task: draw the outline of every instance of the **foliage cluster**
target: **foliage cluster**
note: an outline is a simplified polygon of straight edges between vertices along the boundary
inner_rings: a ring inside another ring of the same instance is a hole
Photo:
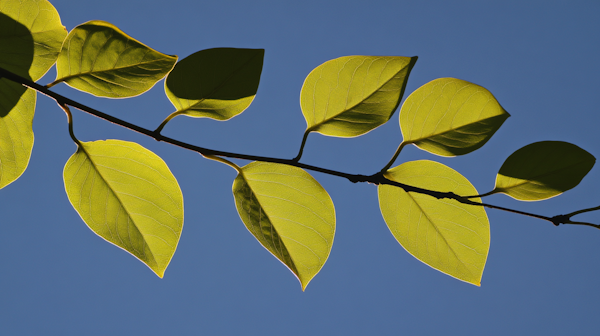
[[[162,278],[175,252],[183,229],[183,196],[177,180],[160,157],[136,143],[119,140],[79,141],[75,135],[70,106],[162,141],[197,152],[206,157],[234,168],[237,172],[232,189],[238,213],[249,232],[299,279],[303,290],[324,265],[332,248],[336,224],[334,204],[327,192],[306,170],[311,170],[345,178],[352,182],[366,182],[378,185],[379,204],[384,219],[394,237],[408,252],[429,266],[465,282],[479,286],[489,250],[490,230],[485,208],[493,208],[535,217],[558,224],[598,225],[570,220],[572,216],[599,208],[584,209],[560,216],[548,217],[483,203],[480,198],[500,192],[522,201],[538,201],[556,196],[578,185],[595,163],[595,157],[576,145],[559,141],[542,141],[525,146],[509,156],[498,171],[495,188],[482,194],[461,174],[438,162],[426,160],[406,162],[392,168],[402,149],[410,144],[435,155],[448,157],[468,154],[482,147],[502,125],[509,115],[491,93],[481,86],[456,78],[440,78],[423,85],[406,98],[399,111],[399,124],[404,138],[388,163],[373,175],[354,175],[301,163],[303,149],[311,132],[337,137],[356,137],[371,131],[390,120],[400,105],[410,73],[418,57],[384,56],[346,56],[325,62],[308,74],[300,93],[301,108],[307,124],[298,155],[293,159],[281,159],[225,152],[196,146],[163,136],[160,131],[176,116],[229,120],[247,109],[256,95],[263,65],[264,49],[217,48],[199,51],[183,59],[157,51],[136,40],[106,21],[85,22],[67,33],[55,8],[46,0],[0,0],[0,188],[14,182],[27,168],[33,145],[33,122],[37,91],[51,97],[67,113],[70,136],[78,147],[64,167],[64,183],[68,199],[90,229],[102,238],[135,256]],[[126,98],[143,94],[165,77],[165,94],[176,109],[154,130],[148,130],[95,110],[53,92],[48,88],[61,83],[95,96],[110,98]],[[56,64],[57,80],[44,86],[35,83]],[[244,167],[233,163],[228,157],[253,161]]]

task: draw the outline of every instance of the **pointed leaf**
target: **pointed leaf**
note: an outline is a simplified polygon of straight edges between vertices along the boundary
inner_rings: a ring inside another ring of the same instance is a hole
[[[483,207],[462,204],[452,199],[437,199],[431,196],[412,192],[408,193],[398,187],[386,185],[379,185],[380,208],[385,221],[394,236],[407,251],[422,262],[440,271],[463,281],[479,286],[486,261],[490,243],[490,231],[488,218]],[[453,192],[459,195],[476,195],[477,191],[465,177],[447,166],[436,162],[423,160],[407,162],[388,171],[383,175],[391,180],[422,188],[444,192]]]
[[[258,87],[263,64],[264,50],[260,49],[215,48],[199,51],[178,62],[168,76],[165,82],[165,90],[169,99],[177,109],[176,115],[186,115],[192,117],[205,117],[220,120],[227,120],[241,113],[248,107],[255,97]]]
[[[149,89],[172,69],[178,57],[163,54],[152,49],[132,38],[110,23],[102,21],[91,21],[75,27],[67,37],[58,58],[57,65],[57,79],[49,86],[64,82],[75,88],[97,96],[115,98],[122,98],[135,96],[143,93]]]
[[[4,79],[0,79],[0,188],[2,188],[19,178],[28,166],[34,141],[34,135],[32,127],[36,101],[36,92],[31,89],[26,89],[20,84]]]
[[[23,77],[27,77],[35,81],[42,77],[52,66],[55,62],[67,33],[66,29],[61,23],[58,13],[51,3],[45,0],[2,0],[0,4],[0,48],[4,52],[0,53],[0,66]],[[5,19],[2,14],[7,16],[20,23],[19,26]]]
[[[177,181],[163,160],[150,151],[135,143],[117,140],[83,142],[65,165],[64,174],[65,187],[70,202],[91,230],[104,239],[134,255],[148,266],[161,278],[175,251],[179,240],[183,224],[183,198]]]
[[[595,163],[595,157],[576,145],[560,141],[543,141],[530,144],[518,150],[509,156],[500,169],[496,179],[496,186],[493,192],[499,192],[504,193],[516,199],[526,201],[534,201],[547,199],[558,195],[578,185],[583,178],[591,169]]]
[[[304,290],[313,277],[319,272],[329,255],[332,246],[335,230],[335,212],[333,203],[325,190],[310,174],[299,168],[282,164],[253,162],[241,168],[233,184],[233,191],[239,215],[247,228],[264,247],[282,262],[297,276]]]
[[[467,154],[483,146],[499,128],[510,115],[503,109],[494,97],[487,89],[469,82],[453,78],[440,78],[432,81],[424,85],[412,93],[403,104],[400,114],[400,125],[405,143],[412,143],[424,150],[440,156],[453,156]]]
[[[368,132],[388,121],[397,108],[403,95],[409,74],[418,57],[374,56],[347,56],[328,61],[314,69],[307,77],[302,87],[300,101],[303,114],[307,122],[307,132],[314,131],[328,136],[345,137],[355,137]]]

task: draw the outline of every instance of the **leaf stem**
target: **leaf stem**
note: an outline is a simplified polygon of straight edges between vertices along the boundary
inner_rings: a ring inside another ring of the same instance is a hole
[[[181,114],[183,112],[179,111],[178,111],[171,113],[158,127],[154,132],[157,134],[161,134],[160,133],[167,123],[175,117]]]
[[[391,160],[388,163],[380,172],[382,174],[386,172],[393,164],[395,162],[401,151],[407,144],[410,144],[410,142],[408,142],[402,141]]]
[[[230,161],[220,157],[212,155],[205,155],[200,153],[204,158],[212,160],[223,163],[233,168],[240,174],[242,174],[242,171],[240,167],[234,163]]]
[[[69,108],[66,104],[58,103],[59,106],[63,109],[67,116],[68,122],[68,128],[70,136],[75,143],[79,146],[81,145],[80,141],[75,137],[73,127],[73,121],[72,114]]]
[[[298,155],[291,161],[298,162],[299,162],[300,159],[303,153],[303,150],[307,140],[307,138],[311,131],[310,129],[307,129],[304,134],[303,137]]]

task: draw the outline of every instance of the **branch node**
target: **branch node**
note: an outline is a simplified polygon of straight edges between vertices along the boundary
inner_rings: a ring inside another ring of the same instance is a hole
[[[553,217],[550,218],[550,220],[555,226],[559,226],[561,224],[567,224],[570,220],[571,215],[566,215],[562,214],[564,215],[557,215]]]

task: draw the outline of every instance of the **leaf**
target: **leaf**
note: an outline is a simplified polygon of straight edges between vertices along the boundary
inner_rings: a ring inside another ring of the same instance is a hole
[[[400,125],[405,143],[412,143],[424,150],[440,156],[453,156],[467,154],[483,146],[499,128],[510,115],[503,109],[491,93],[485,88],[463,80],[452,78],[442,78],[431,81],[419,88],[408,97],[401,108],[400,117]]]
[[[263,246],[290,269],[300,281],[303,291],[311,280],[322,268],[328,257],[332,246],[335,230],[335,212],[333,203],[325,190],[310,174],[299,168],[282,164],[253,162],[241,168],[233,184],[233,192],[238,212],[247,228]]]
[[[35,110],[36,92],[21,85],[5,78],[0,78],[0,188],[3,188],[20,177],[27,167],[30,158],[34,140],[32,125]],[[32,65],[34,52],[34,40],[28,28],[15,19],[25,20],[27,18],[18,16],[20,9],[24,12],[31,7],[31,2],[23,2],[23,6],[19,7],[20,2],[10,1],[0,1],[0,51],[0,67],[26,78],[30,78],[30,69]]]
[[[306,133],[314,131],[328,136],[345,137],[355,137],[368,132],[388,121],[396,110],[403,95],[409,74],[418,57],[381,56],[346,56],[326,62],[314,69],[307,77],[302,87],[300,101],[303,114],[307,122],[307,129]]]
[[[165,90],[168,98],[177,109],[175,114],[193,117],[205,117],[220,120],[227,120],[241,113],[248,107],[255,97],[258,87],[263,64],[264,50],[260,49],[215,48],[199,51],[178,62],[168,76],[165,82]]]
[[[412,192],[408,193],[398,187],[387,185],[378,186],[380,208],[385,221],[395,238],[410,254],[431,267],[458,279],[479,286],[486,261],[490,243],[490,231],[488,218],[483,207],[462,204],[452,199],[437,199],[431,196]],[[458,195],[476,195],[477,191],[464,176],[444,165],[433,161],[423,160],[408,162],[387,171],[384,176],[390,180],[421,188],[444,192],[453,192]],[[481,202],[476,197],[473,201]]]
[[[0,15],[0,46],[3,51],[0,55],[0,66],[23,77],[31,78],[34,82],[41,78],[52,66],[55,62],[67,33],[66,29],[62,24],[58,13],[51,3],[45,0],[2,0],[0,4],[0,10],[4,15]],[[6,20],[5,15],[14,20]]]
[[[58,58],[57,65],[57,78],[49,87],[61,82],[64,82],[75,88],[96,96],[115,98],[122,98],[135,96],[143,93],[149,89],[172,69],[178,57],[163,54],[152,49],[132,38],[110,23],[102,21],[90,21],[74,28],[67,37]]]
[[[4,79],[0,79],[0,188],[3,188],[20,177],[28,166],[34,141],[34,135],[32,127],[36,101],[36,92],[31,89],[26,89],[20,84]]]
[[[70,202],[90,229],[102,238],[134,255],[148,266],[161,278],[175,251],[179,240],[183,224],[183,200],[181,191],[175,178],[163,160],[150,151],[135,143],[117,140],[82,142],[74,154],[66,163],[64,171],[65,188]]]
[[[504,193],[516,199],[526,201],[534,201],[547,199],[558,195],[578,185],[583,178],[595,164],[595,157],[576,145],[560,141],[543,141],[530,144],[518,150],[509,156],[500,169],[496,179],[496,185],[493,193]]]

